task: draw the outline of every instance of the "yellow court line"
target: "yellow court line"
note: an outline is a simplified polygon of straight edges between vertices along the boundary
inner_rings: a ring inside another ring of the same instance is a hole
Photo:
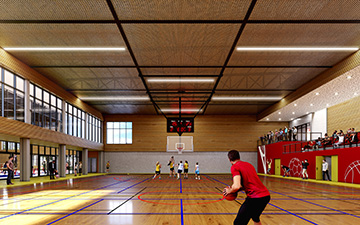
[[[258,175],[266,177],[269,176],[269,177],[273,177],[285,179],[296,180],[300,180],[305,182],[309,182],[323,184],[327,184],[337,186],[349,187],[356,188],[360,188],[360,184],[346,183],[340,182],[328,181],[320,180],[316,180],[312,179],[304,180],[302,178],[298,177],[285,177],[277,175],[267,175],[262,173],[258,173]]]
[[[49,176],[38,177],[34,177],[30,178],[30,181],[20,181],[20,179],[12,179],[14,185],[8,185],[6,184],[6,180],[3,180],[0,184],[0,188],[9,188],[21,186],[31,185],[40,183],[44,183],[60,181],[72,179],[77,179],[87,177],[85,178],[91,177],[105,175],[105,173],[91,173],[91,174],[79,176],[74,176],[73,174],[69,174],[65,176],[67,177],[62,177],[52,180],[51,181]]]

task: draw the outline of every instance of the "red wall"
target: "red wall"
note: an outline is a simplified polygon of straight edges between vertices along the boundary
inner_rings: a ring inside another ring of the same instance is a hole
[[[289,153],[283,154],[283,145],[291,143],[289,142],[280,142],[265,146],[266,155],[266,159],[272,159],[272,165],[270,173],[273,174],[275,173],[275,159],[280,158],[281,160],[281,164],[287,166],[291,168],[291,176],[300,177],[302,167],[298,163],[306,159],[309,161],[308,174],[310,179],[316,179],[316,156],[325,156],[338,155],[338,181],[341,182],[352,183],[356,183],[360,184],[360,147],[346,148],[335,149],[329,150],[321,150],[308,152],[294,153]],[[259,152],[258,155],[258,173],[264,173],[262,161]],[[345,179],[346,173],[347,174],[346,181]],[[282,176],[284,171],[281,171]]]

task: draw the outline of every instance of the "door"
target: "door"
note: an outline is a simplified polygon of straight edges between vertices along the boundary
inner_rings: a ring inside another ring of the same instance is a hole
[[[330,178],[332,177],[332,170],[331,172],[332,165],[332,161],[331,163],[332,156],[325,156],[324,158],[328,164],[328,170]]]
[[[275,175],[279,175],[280,177],[281,173],[281,167],[280,169],[281,163],[281,159],[274,159],[275,161]]]
[[[338,155],[335,155],[331,156],[331,171],[330,176],[331,180],[337,182],[338,180]],[[330,173],[330,168],[329,171]]]
[[[316,180],[322,180],[322,162],[324,158],[324,156],[316,156]]]
[[[97,158],[88,158],[88,172],[91,173],[96,173],[97,171]]]

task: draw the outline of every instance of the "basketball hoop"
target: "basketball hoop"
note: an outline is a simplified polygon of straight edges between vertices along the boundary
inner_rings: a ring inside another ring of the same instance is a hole
[[[184,151],[185,144],[183,143],[176,143],[175,146],[178,152],[178,154],[182,154],[183,149]]]

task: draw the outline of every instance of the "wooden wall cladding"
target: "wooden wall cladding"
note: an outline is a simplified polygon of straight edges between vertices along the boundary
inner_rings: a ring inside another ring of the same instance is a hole
[[[0,65],[6,69],[21,76],[22,77],[29,80],[51,92],[67,101],[77,107],[103,120],[102,114],[98,111],[85,103],[69,92],[68,92],[54,82],[45,77],[8,53],[4,50],[0,48]]]
[[[328,108],[327,116],[328,116],[327,120],[328,134],[331,135],[334,131],[335,130],[339,131],[340,129],[344,131],[346,133],[349,127],[350,128],[355,128],[356,131],[360,131],[360,97],[357,97],[337,105]]]
[[[182,135],[187,136],[194,136],[194,151],[227,151],[232,149],[236,149],[240,151],[257,151],[257,141],[261,135],[265,134],[270,130],[280,129],[289,124],[285,122],[277,123],[256,122],[256,116],[241,116],[225,115],[221,116],[199,116],[195,118],[194,126],[195,132]],[[140,116],[126,115],[104,115],[104,132],[106,129],[106,122],[120,121],[123,122],[133,122],[133,144],[129,145],[105,144],[105,151],[166,151],[167,136],[176,136],[178,135],[166,132],[166,119],[162,116],[152,116],[144,115]],[[106,140],[106,132],[104,134],[104,140]]]
[[[56,144],[65,144],[71,146],[82,148],[86,148],[96,150],[103,150],[103,144],[90,141],[80,138],[72,136],[62,133],[46,129],[22,122],[9,119],[0,116],[0,137],[6,137],[6,140],[13,141],[19,141],[20,138],[30,138],[32,143],[39,143],[44,142]]]

